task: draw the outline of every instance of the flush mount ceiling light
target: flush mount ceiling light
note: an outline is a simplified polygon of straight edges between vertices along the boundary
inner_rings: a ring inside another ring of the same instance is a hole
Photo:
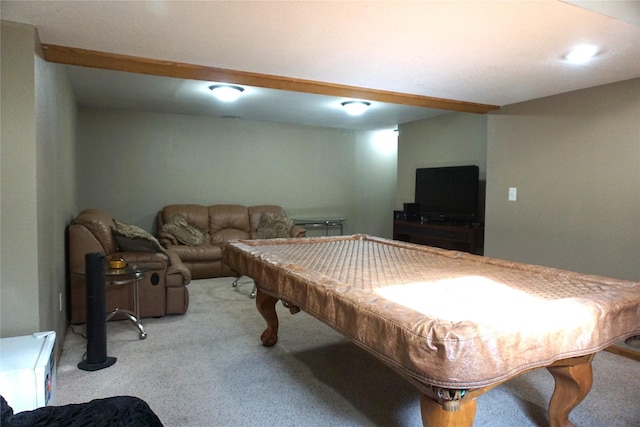
[[[597,46],[589,45],[581,45],[576,47],[567,53],[564,58],[571,63],[576,64],[582,64],[588,61],[597,54],[599,50]]]
[[[356,116],[364,113],[371,104],[369,102],[361,101],[346,101],[341,103],[342,106],[348,114]]]
[[[242,87],[233,85],[214,85],[209,87],[215,97],[219,100],[225,102],[231,102],[236,101],[244,90]]]

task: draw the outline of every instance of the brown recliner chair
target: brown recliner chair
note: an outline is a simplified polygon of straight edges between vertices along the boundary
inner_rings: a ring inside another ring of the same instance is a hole
[[[70,281],[69,299],[70,323],[75,324],[86,322],[86,295],[85,254],[102,252],[106,259],[121,258],[129,265],[135,265],[145,271],[145,276],[139,283],[139,303],[140,317],[159,317],[168,314],[183,314],[187,311],[189,300],[187,285],[191,280],[191,275],[176,253],[169,249],[160,249],[160,251],[123,251],[119,247],[114,234],[118,230],[117,222],[108,214],[98,209],[86,209],[79,214],[68,228],[69,248],[68,262]],[[105,291],[106,311],[110,312],[116,308],[132,308],[133,293],[132,286],[107,286]]]

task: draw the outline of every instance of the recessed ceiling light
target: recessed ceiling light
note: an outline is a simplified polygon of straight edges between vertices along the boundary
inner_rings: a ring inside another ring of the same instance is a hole
[[[242,87],[233,85],[214,85],[209,87],[215,97],[219,100],[225,102],[232,102],[237,100],[244,90]]]
[[[576,64],[582,64],[588,61],[597,54],[599,50],[597,46],[589,45],[581,45],[576,47],[570,51],[565,55],[565,59],[570,62]]]
[[[369,102],[361,101],[346,101],[341,103],[342,106],[348,114],[356,116],[364,113],[371,104]]]

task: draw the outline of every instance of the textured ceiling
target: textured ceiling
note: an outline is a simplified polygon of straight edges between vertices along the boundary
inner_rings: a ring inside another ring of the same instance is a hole
[[[564,2],[552,0],[528,1],[345,1],[332,2],[210,1],[195,2],[173,1],[2,1],[0,12],[3,20],[32,24],[37,28],[42,43],[302,79],[501,106],[640,76],[640,2]],[[436,110],[390,104],[373,104],[370,112],[359,118],[348,118],[336,109],[339,99],[317,95],[305,95],[258,88],[247,89],[246,99],[232,107],[215,105],[204,89],[210,82],[184,81],[119,72],[69,67],[79,101],[84,104],[213,115],[351,128],[381,128],[442,113]],[[600,46],[600,53],[584,66],[569,65],[562,57],[572,47],[583,42]]]

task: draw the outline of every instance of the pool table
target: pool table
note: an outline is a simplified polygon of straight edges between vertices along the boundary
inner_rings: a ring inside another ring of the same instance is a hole
[[[268,326],[261,336],[262,345],[273,346],[278,340],[278,321],[275,306],[280,299],[292,313],[303,310],[341,333],[388,365],[417,388],[421,394],[421,414],[424,426],[471,426],[475,417],[477,396],[530,369],[545,367],[555,379],[555,390],[549,405],[550,426],[570,426],[569,414],[588,394],[592,381],[591,362],[595,353],[623,339],[640,333],[640,283],[584,274],[401,242],[365,235],[331,237],[235,241],[229,242],[224,251],[224,261],[238,272],[254,279],[258,290],[255,304]]]

